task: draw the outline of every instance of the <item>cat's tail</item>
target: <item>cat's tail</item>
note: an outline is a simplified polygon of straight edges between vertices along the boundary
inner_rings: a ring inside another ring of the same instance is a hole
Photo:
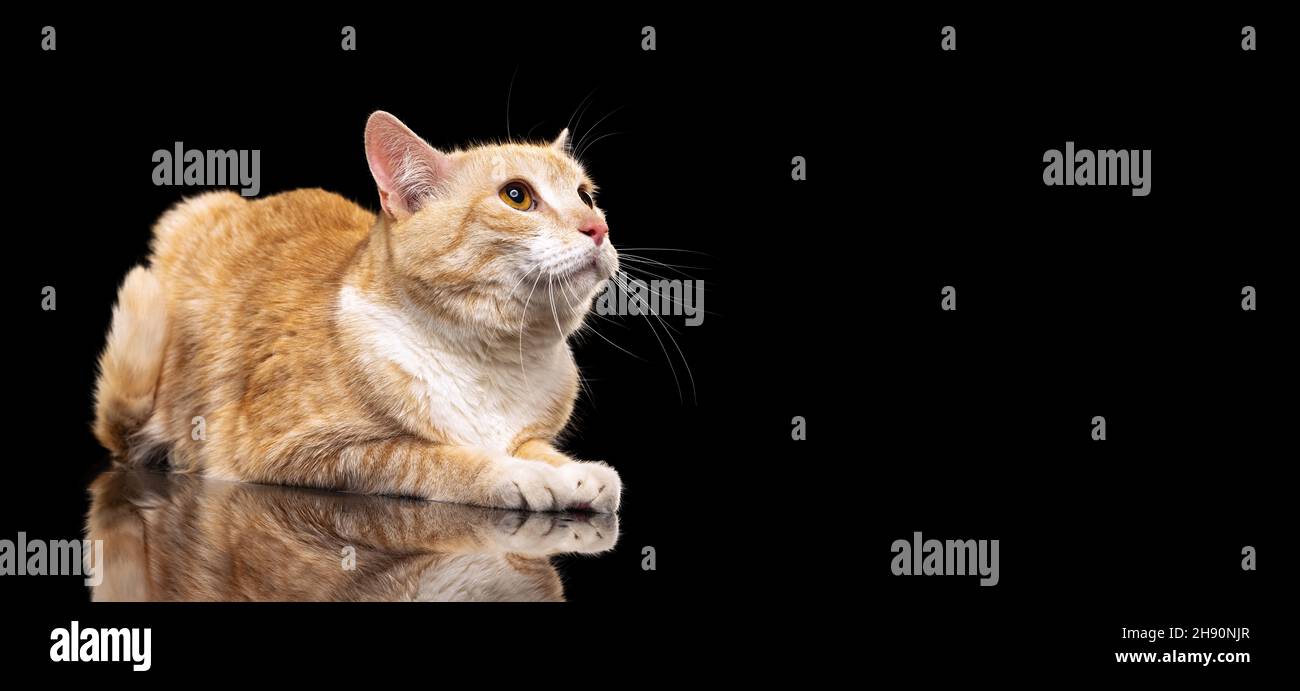
[[[164,359],[168,328],[166,298],[163,287],[152,271],[144,266],[137,266],[128,273],[119,291],[106,346],[99,360],[99,373],[96,389],[96,417],[93,432],[101,444],[121,459],[139,458],[138,449],[130,449],[130,438],[144,426],[153,410],[155,392]]]

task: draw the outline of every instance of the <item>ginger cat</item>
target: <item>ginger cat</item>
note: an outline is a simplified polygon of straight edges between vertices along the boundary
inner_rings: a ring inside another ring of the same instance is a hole
[[[87,521],[87,540],[103,540],[102,581],[91,592],[94,601],[563,601],[563,583],[548,555],[567,553],[598,553],[613,548],[619,534],[616,515],[530,513],[304,489],[209,480],[192,475],[113,470],[103,473],[91,484],[92,505]]]
[[[386,112],[375,112],[365,126],[365,150],[382,206],[377,216],[338,196],[319,190],[298,190],[251,202],[231,192],[209,193],[183,202],[163,215],[154,228],[150,266],[133,268],[120,290],[100,368],[96,394],[95,437],[118,458],[135,465],[165,456],[173,470],[230,480],[296,485],[527,510],[618,510],[622,486],[617,472],[602,463],[574,461],[553,446],[572,411],[578,388],[577,370],[567,341],[619,264],[602,211],[593,200],[595,186],[567,149],[567,130],[551,145],[503,144],[440,153]]]

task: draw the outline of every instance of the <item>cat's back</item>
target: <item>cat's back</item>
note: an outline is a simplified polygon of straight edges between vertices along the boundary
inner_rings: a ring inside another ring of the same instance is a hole
[[[201,299],[196,290],[208,295],[231,290],[244,291],[269,284],[291,292],[297,286],[307,293],[319,289],[321,279],[337,274],[368,236],[376,216],[341,196],[318,189],[305,189],[282,193],[251,202],[232,192],[212,192],[188,199],[167,211],[154,228],[153,263],[176,298]]]

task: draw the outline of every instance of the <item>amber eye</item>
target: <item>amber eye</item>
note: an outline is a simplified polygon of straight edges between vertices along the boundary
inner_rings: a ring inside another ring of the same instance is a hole
[[[535,204],[533,199],[529,190],[524,184],[517,182],[512,182],[504,186],[499,193],[500,198],[511,207],[520,210],[527,211],[532,209]]]
[[[578,194],[581,200],[589,207],[594,207],[593,201],[588,191],[584,188],[578,188]]]

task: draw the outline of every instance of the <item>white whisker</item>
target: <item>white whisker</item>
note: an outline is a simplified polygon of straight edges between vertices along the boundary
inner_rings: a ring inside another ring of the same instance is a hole
[[[675,385],[679,395],[679,401],[683,400],[682,392],[675,367],[669,354],[652,321],[646,321],[650,326],[652,333],[660,345],[673,375]],[[628,290],[623,282],[619,280],[619,285],[623,287],[625,292],[636,297],[640,297]],[[618,277],[614,277],[614,280],[618,281]],[[647,311],[650,311],[647,304]],[[642,300],[643,304],[646,301]]]
[[[534,292],[538,282],[542,276],[542,272],[539,271],[525,302],[521,318],[521,322],[519,332],[519,352],[521,376],[527,389],[531,390],[527,377],[524,361],[523,348],[523,336],[524,330],[528,317],[528,308],[533,292]]]

